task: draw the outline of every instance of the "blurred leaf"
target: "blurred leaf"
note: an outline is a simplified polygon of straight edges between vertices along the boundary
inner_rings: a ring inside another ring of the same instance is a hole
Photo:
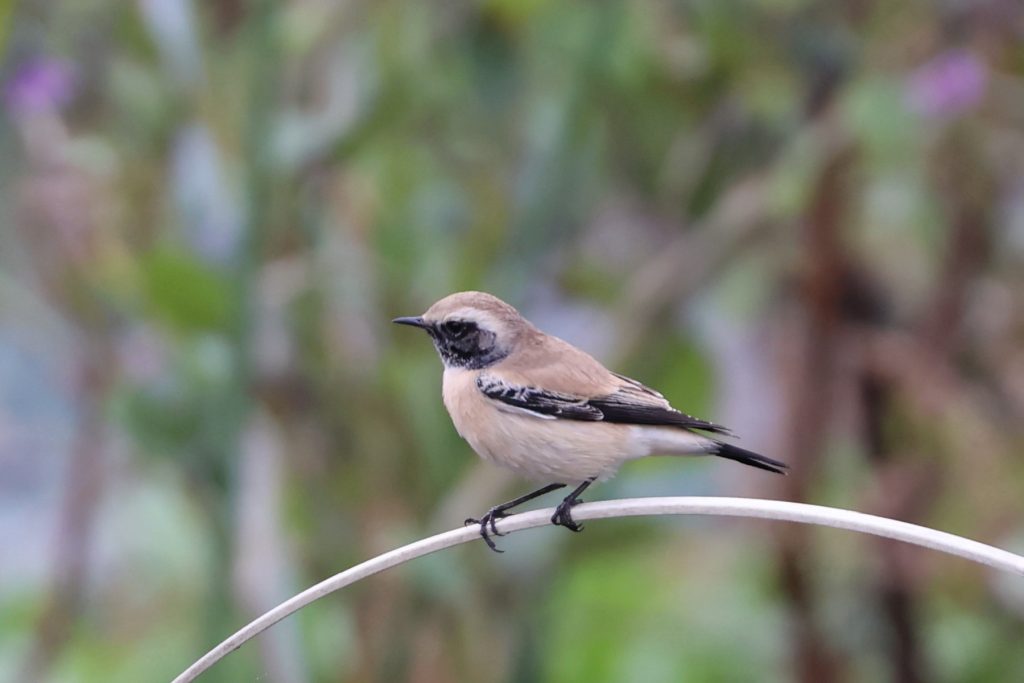
[[[140,259],[141,271],[148,304],[152,314],[182,331],[225,330],[230,322],[231,308],[231,287],[228,278],[189,253],[170,247],[161,247],[152,251]]]
[[[16,3],[15,0],[0,0],[0,54],[6,54],[7,50],[7,41],[10,31],[12,23],[11,19],[14,7]]]
[[[920,123],[907,109],[902,91],[897,83],[890,78],[880,77],[869,77],[853,82],[843,97],[843,113],[849,125],[859,139],[863,142],[868,153],[878,160],[889,163],[903,163],[917,157],[912,153],[919,144],[919,135],[922,130]]]

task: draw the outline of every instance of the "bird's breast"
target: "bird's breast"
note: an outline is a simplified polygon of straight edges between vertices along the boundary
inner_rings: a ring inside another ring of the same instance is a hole
[[[487,406],[483,403],[486,399],[476,387],[476,379],[479,373],[465,368],[448,367],[444,369],[442,385],[442,395],[444,404],[451,417],[456,429],[461,436],[472,444],[470,435],[473,431],[473,425],[487,419],[486,414]]]

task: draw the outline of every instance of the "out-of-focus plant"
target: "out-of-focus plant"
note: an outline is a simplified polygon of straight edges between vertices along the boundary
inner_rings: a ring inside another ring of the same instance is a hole
[[[729,492],[784,496],[863,509],[994,541],[1022,533],[1021,419],[1024,415],[1022,256],[1021,7],[1007,0],[976,3],[626,2],[214,2],[0,4],[3,98],[0,138],[0,432],[0,533],[5,540],[45,538],[20,566],[49,567],[0,585],[0,674],[27,670],[70,681],[168,678],[248,616],[341,567],[457,522],[510,493],[511,481],[478,464],[451,428],[438,397],[439,371],[431,350],[392,335],[386,321],[461,288],[495,290],[543,325],[797,467],[781,491],[723,467],[655,460],[626,468],[601,496]],[[288,680],[619,680],[642,669],[652,678],[710,680],[756,671],[762,680],[1019,680],[1024,674],[1021,648],[1009,648],[1023,612],[1016,593],[958,565],[798,532],[670,535],[652,521],[621,521],[574,539],[540,531],[498,561],[468,548],[425,560],[320,606],[212,677]],[[739,622],[771,635],[735,649]],[[675,633],[695,634],[684,659],[671,646]],[[622,625],[666,639],[616,639]],[[61,567],[75,567],[69,594]]]

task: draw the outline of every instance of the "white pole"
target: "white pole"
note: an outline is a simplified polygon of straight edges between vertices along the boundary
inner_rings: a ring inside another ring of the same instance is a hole
[[[834,527],[889,538],[951,554],[1001,570],[1024,576],[1024,557],[995,547],[947,533],[908,523],[853,511],[800,503],[758,499],[715,497],[656,497],[586,503],[573,508],[573,519],[582,520],[653,515],[719,515],[770,519]],[[305,606],[329,594],[363,579],[416,558],[460,544],[479,539],[479,528],[475,525],[449,531],[411,543],[373,558],[326,579],[291,598],[249,623],[198,660],[171,683],[189,683],[229,653],[271,626]],[[501,532],[512,532],[549,525],[554,508],[521,513],[499,521],[497,525]]]

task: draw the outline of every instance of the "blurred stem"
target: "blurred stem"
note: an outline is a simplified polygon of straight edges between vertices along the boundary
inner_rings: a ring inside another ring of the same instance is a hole
[[[226,505],[217,487],[210,487],[210,495],[205,497],[211,522],[213,542],[210,557],[210,572],[207,593],[204,642],[214,642],[220,633],[233,622],[234,594],[231,578],[231,565],[233,554],[233,524],[230,515],[230,506]],[[238,680],[239,670],[234,667],[223,672],[221,678],[226,681]]]
[[[269,208],[272,182],[269,145],[277,81],[278,58],[273,27],[276,5],[270,0],[259,0],[253,8],[245,40],[246,50],[249,57],[249,93],[246,111],[244,146],[246,218],[241,244],[234,263],[234,303],[235,317],[231,331],[234,370],[223,408],[219,453],[214,456],[216,471],[214,481],[224,481],[223,491],[214,486],[209,507],[215,545],[211,560],[211,590],[220,595],[208,603],[207,640],[214,640],[232,620],[234,591],[231,584],[235,521],[233,517],[234,477],[232,473],[239,454],[242,434],[253,406],[254,373],[252,347],[258,303],[258,279],[270,223]]]
[[[929,506],[936,492],[936,471],[932,468],[906,473],[891,467],[898,460],[897,451],[884,425],[885,420],[890,411],[893,383],[875,373],[869,364],[860,369],[858,380],[858,394],[865,423],[862,433],[865,452],[880,476],[878,487],[887,514],[900,519],[919,519]],[[889,543],[878,542],[880,567],[875,578],[875,601],[888,627],[884,641],[893,680],[902,683],[919,683],[930,680],[922,646],[914,582],[901,549]],[[884,476],[888,474],[903,476]]]
[[[923,315],[918,333],[924,348],[937,358],[953,356],[958,350],[959,334],[967,307],[970,288],[987,266],[992,241],[991,233],[992,208],[997,202],[993,186],[994,182],[989,176],[984,159],[977,159],[977,142],[969,137],[953,135],[940,151],[934,181],[937,195],[945,199],[945,211],[950,224],[943,264],[935,284],[931,300]]]
[[[801,293],[800,327],[796,339],[796,365],[788,375],[792,378],[788,393],[788,420],[784,451],[793,470],[783,485],[784,498],[797,501],[805,500],[818,468],[833,408],[833,383],[841,325],[843,274],[848,270],[842,235],[846,209],[846,182],[854,156],[852,148],[844,147],[835,151],[824,167],[802,224],[804,254]],[[830,645],[820,625],[808,540],[805,528],[793,527],[780,536],[777,549],[782,584],[794,625],[793,651],[796,679],[808,683],[826,680],[845,680],[844,667],[838,653]]]
[[[245,126],[244,152],[246,172],[246,224],[236,266],[235,292],[238,312],[234,332],[237,368],[236,389],[240,395],[240,404],[246,408],[239,417],[248,413],[248,391],[252,376],[250,344],[257,300],[254,296],[270,223],[270,194],[272,185],[270,140],[272,131],[272,118],[277,87],[277,73],[278,53],[274,37],[273,22],[275,4],[270,0],[260,0],[257,4],[249,31],[248,40],[251,59],[248,116]]]
[[[104,432],[103,407],[112,379],[110,371],[112,354],[104,334],[82,330],[85,350],[79,361],[76,383],[76,402],[80,406],[65,484],[56,542],[51,587],[47,592],[47,601],[37,622],[35,635],[17,680],[26,682],[46,680],[48,671],[70,637],[81,606],[87,575],[89,555],[96,512],[102,495],[104,467]]]

